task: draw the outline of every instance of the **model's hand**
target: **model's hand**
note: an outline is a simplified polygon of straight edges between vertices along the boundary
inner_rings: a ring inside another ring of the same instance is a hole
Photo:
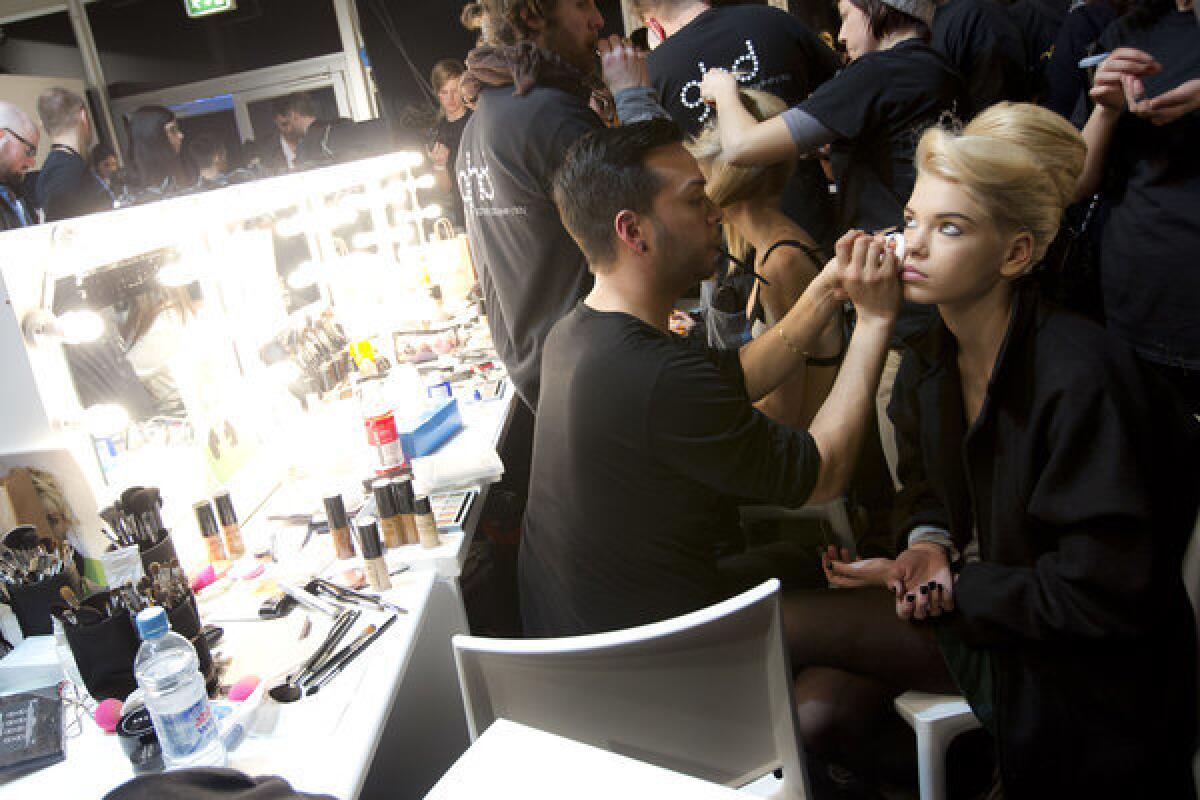
[[[852,561],[848,550],[843,548],[839,554],[837,548],[829,546],[822,556],[822,566],[827,580],[831,586],[842,588],[853,588],[876,587],[887,588],[897,593],[902,590],[898,569],[895,561],[890,559],[876,558]]]
[[[1130,106],[1133,112],[1147,119],[1154,125],[1166,125],[1195,110],[1200,109],[1200,79],[1192,79],[1171,90],[1150,99],[1142,99],[1136,108]]]
[[[954,581],[945,547],[932,542],[919,542],[912,545],[897,557],[895,561],[899,580],[903,586],[903,591],[897,592],[896,607],[898,616],[904,619],[922,620],[939,616],[954,609],[953,595]]]
[[[895,245],[882,235],[869,235],[860,231],[852,230],[843,235],[835,245],[837,282],[855,306],[860,324],[865,321],[892,323],[898,314],[901,295],[898,266],[894,251]]]
[[[710,104],[717,104],[731,97],[736,97],[738,90],[738,82],[731,72],[723,69],[710,69],[705,73],[701,83],[701,94],[704,101]]]
[[[433,145],[430,151],[430,156],[435,166],[443,169],[447,166],[450,153],[449,148],[444,144],[440,142]]]
[[[1161,65],[1149,54],[1133,48],[1118,48],[1098,67],[1089,95],[1097,105],[1111,112],[1119,112],[1125,107],[1127,91],[1125,84],[1125,77],[1138,79],[1161,71]]]
[[[650,82],[644,56],[626,39],[615,34],[597,42],[597,48],[600,54],[603,80],[614,96],[624,89],[649,86]]]

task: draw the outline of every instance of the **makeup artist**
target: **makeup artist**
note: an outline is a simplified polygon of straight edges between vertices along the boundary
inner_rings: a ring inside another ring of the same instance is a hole
[[[860,446],[899,300],[896,262],[881,238],[850,233],[837,244],[837,255],[810,283],[795,305],[764,335],[738,350],[714,350],[671,334],[667,323],[677,298],[712,273],[721,254],[720,211],[705,194],[705,180],[673,122],[656,120],[595,131],[572,146],[555,181],[554,197],[566,227],[585,254],[596,286],[549,334],[542,363],[544,377],[536,424],[530,494],[519,558],[520,597],[526,636],[574,635],[629,627],[696,610],[723,598],[713,542],[721,535],[716,511],[724,494],[790,506],[826,501],[843,493]],[[857,305],[858,323],[834,386],[806,432],[775,423],[752,405],[783,383],[811,357],[822,357],[822,332],[847,296]]]

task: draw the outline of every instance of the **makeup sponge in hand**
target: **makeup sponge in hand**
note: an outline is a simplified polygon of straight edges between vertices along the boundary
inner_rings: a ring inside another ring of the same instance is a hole
[[[118,722],[121,716],[122,706],[122,702],[114,698],[109,698],[100,702],[97,706],[94,713],[94,720],[99,727],[106,732],[111,733],[115,731]]]

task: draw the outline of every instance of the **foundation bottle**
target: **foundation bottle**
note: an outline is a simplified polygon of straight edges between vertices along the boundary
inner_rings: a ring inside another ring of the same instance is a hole
[[[415,505],[415,517],[421,546],[425,549],[432,549],[441,545],[437,530],[436,519],[432,509],[430,500],[428,496],[417,498]]]
[[[245,555],[245,547],[238,520],[230,494],[226,491],[214,497],[217,513],[224,536],[226,548],[230,558],[237,559]]]
[[[406,543],[402,527],[402,521],[389,480],[379,480],[372,484],[372,490],[377,509],[378,519],[385,548],[390,549],[402,546]]]
[[[364,569],[369,585],[373,588],[381,591],[391,588],[387,567],[383,554],[383,547],[375,520],[366,518],[356,526],[360,547],[364,560]]]
[[[393,479],[393,488],[403,523],[403,535],[406,544],[419,544],[419,534],[416,517],[415,506],[415,497],[411,478],[405,477]]]
[[[193,507],[200,531],[206,545],[209,562],[214,562],[228,560],[215,515],[211,503],[207,500],[194,503]]]
[[[338,560],[354,558],[355,552],[343,499],[340,494],[324,498],[324,505]]]

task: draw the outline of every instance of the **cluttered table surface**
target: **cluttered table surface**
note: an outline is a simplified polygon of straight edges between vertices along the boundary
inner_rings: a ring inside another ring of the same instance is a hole
[[[344,584],[347,570],[363,566],[360,558],[337,560],[328,536],[311,537],[263,569],[250,558],[235,564],[228,577],[197,594],[200,620],[224,631],[212,654],[222,666],[221,692],[213,702],[229,747],[229,765],[250,774],[279,774],[300,791],[329,794],[339,798],[421,796],[466,748],[468,740],[450,644],[451,635],[468,630],[457,582],[492,477],[462,482],[443,474],[431,496],[446,498],[439,512],[438,547],[408,544],[385,551],[385,561],[392,587],[379,595],[390,607],[362,609],[340,644],[362,641],[367,626],[387,627],[363,652],[310,695],[286,705],[271,698],[266,690],[297,670],[324,640],[335,616],[301,606],[283,618],[266,621],[255,617],[268,585],[302,586],[316,575]],[[96,703],[82,689],[65,680],[57,690],[62,702],[64,760],[27,772],[0,769],[0,798],[26,798],[38,795],[98,798],[135,775],[116,734],[104,734],[92,717]],[[442,465],[472,464],[478,451],[494,451],[504,435],[516,396],[508,383],[496,399],[463,404],[463,428],[436,452]],[[0,663],[0,699],[47,686],[62,675],[63,649],[53,636],[30,637]],[[231,702],[224,693],[243,676],[259,677],[258,687],[242,702]],[[289,487],[270,503],[287,509]]]

